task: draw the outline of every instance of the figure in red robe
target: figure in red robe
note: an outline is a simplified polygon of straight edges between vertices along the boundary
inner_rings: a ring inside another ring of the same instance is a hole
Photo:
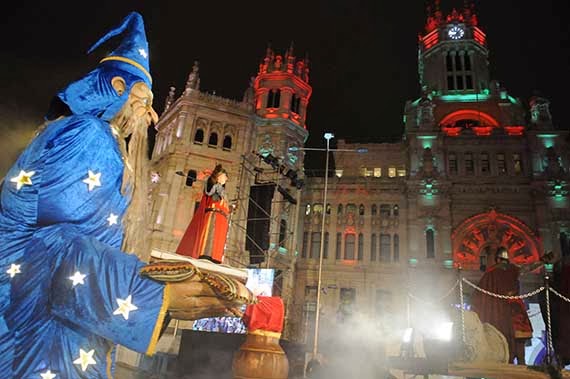
[[[509,362],[513,363],[516,357],[518,364],[525,365],[525,346],[526,340],[532,337],[532,328],[524,302],[520,299],[503,299],[495,297],[476,291],[473,296],[472,303],[473,310],[477,313],[481,321],[489,323],[498,329],[506,338],[509,348]],[[515,296],[519,294],[519,275],[536,269],[544,263],[537,262],[527,266],[520,267],[509,262],[508,250],[501,246],[496,252],[496,264],[488,268],[480,280],[478,286],[483,289],[501,295]]]
[[[176,253],[197,258],[202,258],[210,260],[216,263],[222,263],[229,224],[229,216],[234,207],[228,203],[225,193],[225,184],[228,179],[227,171],[220,165],[217,165],[207,180],[202,198],[198,207],[177,249]]]

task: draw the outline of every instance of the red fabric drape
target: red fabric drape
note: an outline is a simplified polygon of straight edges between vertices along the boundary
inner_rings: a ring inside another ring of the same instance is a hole
[[[257,296],[259,303],[248,306],[243,317],[244,322],[250,332],[259,329],[274,332],[281,333],[283,329],[284,313],[284,304],[282,298],[278,297]]]

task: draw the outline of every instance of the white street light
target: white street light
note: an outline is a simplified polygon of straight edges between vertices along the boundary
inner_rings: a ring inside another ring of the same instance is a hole
[[[323,135],[326,141],[326,157],[325,170],[324,185],[323,206],[324,208],[322,214],[320,250],[319,254],[318,277],[317,290],[316,315],[315,322],[315,328],[313,348],[313,358],[317,357],[318,347],[318,334],[319,330],[320,306],[321,289],[322,275],[322,269],[324,246],[324,239],[327,201],[328,183],[329,160],[330,144],[330,140],[335,137],[333,134],[328,132]]]
[[[330,149],[330,140],[334,138],[334,133],[326,132],[323,137],[326,139],[326,148],[310,148],[290,147],[288,151],[325,151],[326,153],[323,199],[323,206],[324,208],[322,213],[320,242],[319,261],[318,270],[317,293],[315,324],[313,347],[312,356],[314,360],[317,356],[318,352],[318,339],[319,329],[320,311],[319,313],[322,281],[322,269],[324,250],[324,242],[326,218],[327,195],[328,191],[329,156],[331,151],[340,152],[351,152],[364,153],[368,152],[368,148],[348,149]]]

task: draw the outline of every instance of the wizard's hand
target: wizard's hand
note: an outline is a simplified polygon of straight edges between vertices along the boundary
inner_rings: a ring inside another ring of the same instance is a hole
[[[174,319],[193,320],[207,317],[224,316],[242,316],[241,308],[246,304],[253,304],[257,302],[256,298],[244,284],[235,279],[218,273],[202,272],[190,263],[175,261],[160,260],[151,263],[142,268],[140,274],[151,279],[167,283],[170,287],[170,295],[169,312]]]
[[[168,309],[170,314],[174,319],[187,320],[196,320],[201,318],[226,316],[241,317],[242,313],[240,309],[242,305],[240,302],[236,301],[225,300],[215,293],[211,286],[205,282],[201,281],[197,276],[191,278],[180,282],[172,282],[168,284],[170,287],[170,300]]]

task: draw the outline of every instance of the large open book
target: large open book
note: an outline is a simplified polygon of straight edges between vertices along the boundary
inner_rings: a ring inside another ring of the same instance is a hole
[[[234,267],[222,264],[217,264],[205,259],[196,259],[191,257],[154,249],[151,251],[151,255],[154,259],[173,260],[177,260],[190,263],[192,264],[201,271],[206,272],[211,272],[223,274],[234,278],[245,283],[248,277],[247,269]]]

